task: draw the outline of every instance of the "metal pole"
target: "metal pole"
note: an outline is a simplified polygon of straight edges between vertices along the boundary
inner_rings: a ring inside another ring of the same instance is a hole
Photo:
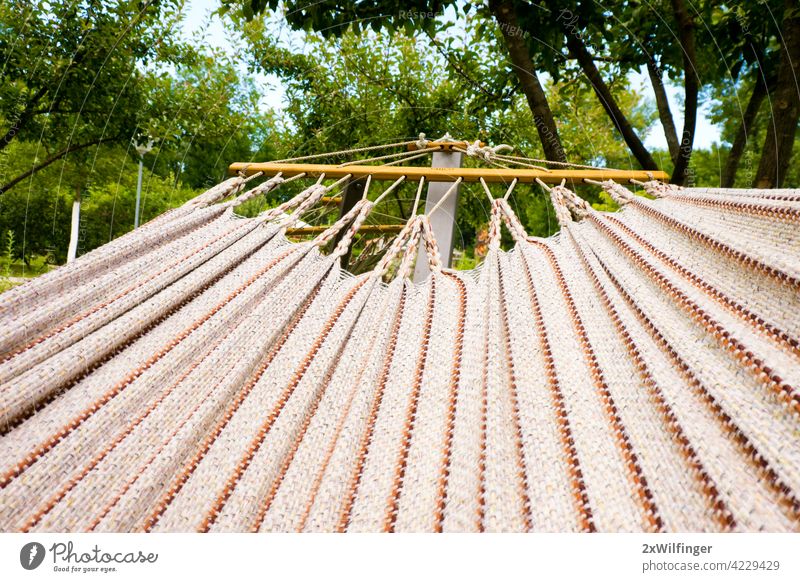
[[[431,226],[437,241],[443,265],[447,267],[451,266],[458,198],[460,188],[456,188],[455,192],[451,194],[430,218]],[[462,161],[462,152],[434,152],[431,164],[433,168],[460,168]],[[426,213],[433,209],[452,185],[452,182],[430,182],[428,188],[425,209]],[[424,248],[422,245],[418,252],[413,278],[414,282],[421,282],[430,274]]]
[[[138,178],[136,199],[135,210],[135,217],[134,228],[138,228],[140,220],[140,207],[141,193],[143,170],[143,156],[140,156],[140,159],[138,171]]]

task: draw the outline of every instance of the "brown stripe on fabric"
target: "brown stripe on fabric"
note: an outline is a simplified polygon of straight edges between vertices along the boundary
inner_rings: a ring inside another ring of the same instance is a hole
[[[376,395],[371,406],[364,435],[361,440],[355,468],[340,516],[337,531],[344,532],[348,527],[352,510],[363,475],[363,470],[372,442],[377,416],[382,403],[389,375],[396,349],[406,301],[407,290],[404,286],[391,332],[390,338],[379,381]]]
[[[39,288],[33,291],[36,295],[52,293],[51,287],[64,284],[62,280],[74,275],[74,271],[80,269],[87,280],[98,271],[107,267],[109,263],[132,262],[145,256],[137,252],[137,247],[144,246],[141,241],[125,240],[136,235],[131,231],[104,245],[104,249],[118,249],[128,243],[132,244],[133,252],[121,252],[121,256],[107,255],[104,258],[101,254],[99,265],[90,261],[97,259],[93,255],[101,250],[99,248],[79,257],[70,266],[64,265],[58,269],[58,275],[46,280],[40,277],[37,281],[43,289]],[[185,231],[180,230],[173,232],[172,243],[187,236],[219,219],[220,215],[211,217],[210,221],[198,222]],[[154,242],[153,246],[157,246],[169,237],[160,233]],[[20,304],[24,299],[18,296],[12,299],[11,308]],[[142,225],[137,231],[137,235],[148,228],[155,219],[146,225]],[[9,308],[5,305],[0,308],[0,314],[4,314]],[[162,218],[177,209],[173,209],[156,218]],[[87,259],[91,262],[87,265],[83,263]]]
[[[699,289],[744,321],[750,324],[754,330],[768,337],[786,348],[794,354],[800,356],[800,341],[786,332],[767,322],[705,281],[699,276],[686,268],[644,239],[621,221],[612,216],[604,217],[640,244],[646,248],[654,255],[681,275]],[[600,224],[598,217],[590,214],[589,219],[596,224]],[[609,231],[598,229],[606,235]]]
[[[100,523],[105,517],[122,498],[129,489],[133,486],[180,431],[184,427],[200,408],[204,404],[204,400],[199,400],[189,413],[178,425],[149,458],[139,471],[129,480],[101,511],[95,518],[87,529],[90,532],[95,530]]]
[[[800,209],[766,204],[760,204],[737,201],[725,200],[716,200],[682,194],[670,194],[662,197],[675,201],[689,204],[701,207],[714,208],[765,218],[782,221],[795,222],[800,221]]]
[[[9,352],[0,360],[0,364],[4,363],[35,346],[64,331],[86,318],[145,285],[162,274],[174,268],[181,263],[194,256],[219,240],[242,228],[245,224],[234,228],[221,234],[205,243],[199,248],[194,250],[149,276],[143,281],[135,283],[104,302],[100,303],[70,319],[57,328],[49,331],[16,350]],[[155,289],[154,294],[159,291]]]
[[[294,315],[276,343],[270,350],[267,356],[252,375],[225,412],[220,420],[203,442],[193,458],[186,464],[173,482],[169,490],[164,494],[154,510],[147,519],[143,527],[143,531],[150,531],[156,525],[160,518],[188,480],[220,434],[227,425],[268,367],[289,338],[319,292],[321,283],[318,283]]]
[[[479,431],[478,483],[479,481],[477,504],[477,528],[480,533],[485,532],[486,505],[486,483],[488,428],[488,362],[489,344],[488,321],[488,299],[484,321],[487,328],[484,335],[482,380],[480,413],[481,417]]]
[[[763,274],[783,285],[788,285],[800,291],[800,280],[795,277],[765,263],[759,259],[733,248],[729,245],[669,216],[637,198],[632,198],[628,207],[635,208],[652,217],[660,222],[719,253],[728,258],[734,260],[745,267]]]
[[[526,531],[531,531],[533,527],[532,509],[529,491],[528,473],[524,451],[520,418],[520,409],[517,384],[517,377],[511,353],[512,349],[511,344],[510,329],[502,269],[498,268],[497,272],[500,310],[502,331],[505,355],[505,366],[508,377],[512,407],[512,419],[514,431],[514,446],[518,479],[517,488],[522,500],[524,522]]]
[[[355,285],[340,302],[305,356],[290,382],[284,389],[277,402],[260,428],[256,436],[251,442],[245,455],[241,458],[234,471],[212,506],[206,514],[197,531],[207,533],[218,517],[219,513],[227,502],[241,477],[249,466],[284,407],[304,376],[328,335],[339,320],[342,314],[355,295],[368,280],[364,278]]]
[[[690,315],[693,320],[702,327],[746,369],[750,371],[757,381],[773,391],[784,404],[797,415],[800,416],[800,395],[795,388],[784,381],[781,377],[704,310],[679,289],[629,245],[617,234],[601,223],[592,222],[601,229],[607,229],[607,233],[638,268],[646,273],[672,300],[677,306]]]
[[[531,241],[545,252],[566,303],[573,327],[578,337],[586,364],[589,369],[594,383],[602,402],[614,435],[616,444],[620,451],[628,471],[628,477],[632,484],[648,529],[653,532],[663,531],[663,521],[660,515],[653,496],[625,426],[619,414],[617,405],[611,393],[581,317],[557,259],[550,246],[536,241]],[[531,275],[526,264],[526,274],[529,279]]]
[[[150,242],[141,232],[152,230],[150,226],[155,218],[145,225],[140,226],[136,233],[131,231],[104,245],[102,251],[99,247],[79,257],[73,262],[49,273],[47,277],[38,277],[35,283],[30,279],[26,284],[25,291],[42,298],[53,294],[55,288],[61,286],[79,270],[87,281],[101,270],[108,271],[109,263],[117,263],[133,261],[141,257],[141,247],[159,247],[172,233],[174,241],[199,228],[208,225],[208,221],[192,225],[179,224],[185,229],[189,227],[188,231],[173,228],[166,232],[162,231]],[[22,304],[31,307],[25,296],[17,288],[6,293],[0,305],[0,316],[17,308]],[[125,249],[116,256],[108,251]],[[173,209],[158,217],[159,219],[173,212]],[[134,237],[139,237],[139,240],[129,240]],[[215,221],[219,216],[210,218]]]
[[[768,190],[744,189],[730,189],[737,191],[734,193],[729,193],[718,191],[714,188],[705,189],[700,187],[700,194],[708,196],[740,196],[744,198],[753,198],[769,200],[796,202],[800,201],[800,195],[776,192]],[[666,194],[665,196],[673,197],[673,194]],[[680,189],[676,193],[680,195]],[[711,190],[705,192],[702,190]]]
[[[202,398],[189,413],[163,442],[135,476],[125,484],[119,493],[107,504],[88,529],[88,531],[94,530],[102,520],[121,499],[124,495],[155,460],[205,402]],[[268,358],[270,362],[274,356],[280,349],[294,329],[297,323],[302,317],[318,292],[320,286],[317,286],[298,312],[294,316],[273,348]],[[239,400],[240,395],[233,401],[240,404],[243,399]],[[195,469],[202,457],[196,458]]]
[[[442,465],[438,481],[437,498],[435,515],[434,532],[439,533],[443,532],[444,513],[447,502],[447,491],[449,482],[456,413],[456,405],[458,397],[458,389],[461,377],[461,366],[463,354],[464,337],[466,321],[466,285],[458,276],[445,272],[444,275],[454,281],[458,287],[458,305],[453,363],[451,371],[451,383],[448,398],[448,404],[446,422],[445,439],[442,456]]]
[[[690,474],[697,480],[706,499],[715,521],[726,531],[733,531],[736,527],[735,518],[720,495],[716,484],[708,474],[691,443],[685,434],[675,414],[665,398],[661,389],[656,382],[638,348],[601,283],[598,277],[572,233],[568,230],[569,238],[576,250],[587,274],[593,283],[598,295],[627,351],[659,414],[670,435],[690,468]],[[598,256],[597,261],[603,264]]]
[[[395,469],[395,477],[387,503],[386,513],[384,519],[384,532],[394,532],[399,506],[399,498],[404,482],[411,439],[415,428],[418,404],[425,369],[427,361],[436,297],[436,276],[431,273],[430,282],[430,292],[426,306],[426,312],[422,340],[419,351],[413,383],[408,405],[401,442],[401,446]]]
[[[12,419],[6,415],[3,419],[4,423],[0,430],[0,436],[4,436],[35,414],[37,410],[43,408],[52,402],[59,396],[79,383],[124,350],[176,313],[214,285],[261,249],[267,241],[265,241],[234,261],[230,262],[224,269],[181,300],[159,317],[140,329],[124,343],[111,351],[77,376],[73,378],[65,377],[61,379],[63,383],[44,398],[39,400],[28,412],[17,415]]]
[[[27,532],[38,524],[41,519],[50,511],[93,469],[124,440],[132,433],[134,429],[146,419],[175,389],[186,377],[203,362],[204,357],[198,357],[192,363],[169,388],[147,407],[145,411],[141,414],[122,431],[105,447],[76,475],[72,478],[60,489],[41,507],[32,516],[21,529],[22,532]],[[231,328],[206,351],[206,356],[212,352],[231,335],[235,328]]]
[[[337,424],[336,429],[327,449],[323,460],[314,480],[307,503],[305,504],[297,530],[298,533],[304,530],[323,479],[335,450],[335,448],[354,402],[357,391],[361,384],[361,380],[365,371],[370,362],[365,360],[360,369],[357,377],[348,396],[347,402]],[[395,329],[395,326],[399,326],[399,322],[402,316],[402,312],[399,301],[398,306],[395,312],[394,322],[391,329]]]
[[[668,357],[676,369],[690,385],[696,395],[718,421],[727,435],[732,439],[744,457],[757,472],[762,483],[777,497],[779,504],[789,518],[800,524],[800,500],[790,487],[783,481],[764,456],[709,391],[707,387],[697,378],[688,363],[683,360],[678,353],[652,321],[642,310],[631,296],[611,273],[603,268],[620,294],[656,343]]]
[[[261,504],[250,530],[253,534],[258,532],[267,514],[296,454],[300,447],[311,423],[327,390],[348,343],[349,339],[342,342],[333,360],[337,364],[329,366],[319,388],[313,398],[310,409],[305,415],[297,435],[291,448],[286,455],[276,478],[270,487],[269,491]]]
[[[196,330],[204,323],[264,274],[297,249],[291,248],[272,260],[210,311],[187,328],[153,355],[143,364],[124,378],[86,409],[78,416],[44,442],[37,446],[21,461],[12,469],[0,477],[0,489],[5,488],[11,480],[20,475],[46,453],[117,395]]]
[[[523,261],[531,306],[534,317],[534,323],[543,353],[547,380],[556,412],[556,419],[562,445],[567,462],[573,497],[579,517],[579,524],[584,531],[591,532],[596,532],[592,511],[577,452],[570,424],[563,394],[561,390],[555,366],[555,362],[536,289],[533,283],[532,275],[527,261]]]

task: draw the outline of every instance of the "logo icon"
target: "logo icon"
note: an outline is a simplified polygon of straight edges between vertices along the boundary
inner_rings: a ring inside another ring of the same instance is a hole
[[[37,542],[29,542],[23,546],[20,552],[20,562],[23,568],[27,570],[33,570],[40,566],[45,557],[45,549],[43,545]]]

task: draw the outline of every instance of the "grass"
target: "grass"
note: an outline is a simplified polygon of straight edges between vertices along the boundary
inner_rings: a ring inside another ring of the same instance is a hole
[[[25,264],[19,259],[9,262],[6,257],[0,257],[0,277],[34,278],[51,270],[57,265],[49,264],[47,255],[34,255],[31,259],[29,264]]]
[[[9,262],[8,258],[4,256],[0,256],[0,293],[4,292],[24,282],[22,279],[31,279],[43,274],[57,267],[47,262],[48,257],[44,255],[34,255],[31,259],[30,264],[26,265],[20,260],[13,260]]]
[[[18,281],[11,281],[7,279],[0,278],[0,293],[4,292],[22,283]]]

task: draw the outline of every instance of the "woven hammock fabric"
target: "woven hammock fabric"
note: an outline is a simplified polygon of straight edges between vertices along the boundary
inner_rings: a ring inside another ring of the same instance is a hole
[[[0,295],[0,531],[800,531],[800,190],[694,189],[647,183],[648,199],[609,181],[603,187],[623,208],[617,213],[597,212],[565,187],[550,192],[562,231],[549,239],[528,237],[506,200],[493,201],[488,254],[481,268],[470,272],[442,269],[430,225],[422,214],[411,219],[374,272],[354,276],[340,270],[339,260],[373,205],[365,200],[316,240],[289,242],[284,230],[320,199],[326,188],[317,185],[256,219],[238,217],[234,206],[280,185],[274,179],[226,203],[245,183],[238,177],[57,270]],[[419,285],[407,279],[419,246],[426,250],[432,275]],[[511,252],[500,249],[500,228],[508,228],[516,243]],[[339,232],[344,236],[328,256],[319,250]]]

